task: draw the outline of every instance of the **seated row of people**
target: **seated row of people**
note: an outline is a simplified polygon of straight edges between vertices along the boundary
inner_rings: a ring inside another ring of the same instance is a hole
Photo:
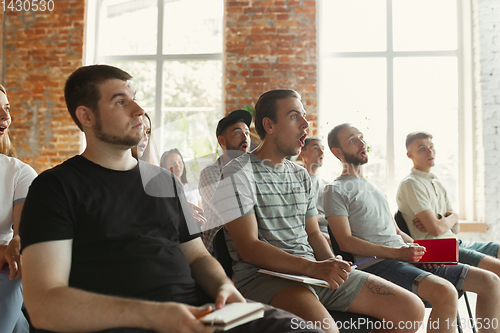
[[[329,135],[330,150],[344,163],[343,175],[323,191],[325,218],[342,248],[360,256],[377,256],[387,259],[370,266],[367,272],[351,268],[350,263],[333,254],[318,224],[315,191],[307,171],[286,158],[300,152],[305,143],[308,125],[300,95],[292,90],[274,90],[262,94],[255,106],[255,126],[263,144],[247,155],[250,146],[248,128],[252,118],[239,110],[222,119],[216,131],[224,155],[200,173],[200,187],[205,223],[196,223],[184,193],[185,183],[181,175],[134,158],[130,149],[139,145],[135,154],[139,156],[147,125],[144,110],[136,102],[128,73],[111,66],[96,65],[78,68],[66,81],[65,98],[70,114],[85,135],[87,143],[85,151],[37,177],[30,188],[21,216],[20,231],[24,270],[23,281],[26,306],[35,327],[52,331],[102,331],[211,332],[197,318],[210,310],[203,304],[214,303],[216,309],[233,302],[258,301],[267,304],[264,318],[233,328],[232,332],[339,332],[329,311],[336,310],[368,314],[390,324],[374,331],[416,332],[423,320],[424,308],[419,296],[434,304],[430,320],[438,323],[440,332],[453,331],[458,288],[478,292],[477,317],[499,320],[500,281],[496,275],[486,270],[465,265],[419,268],[404,262],[419,259],[426,249],[406,244],[413,240],[396,227],[382,193],[352,186],[367,181],[362,175],[362,166],[368,159],[362,133],[348,124],[339,125]],[[198,237],[204,230],[204,241],[208,246],[214,230],[223,225],[228,247],[233,260],[234,285]],[[323,288],[257,273],[259,267],[284,273],[304,275],[326,280],[332,288]],[[317,325],[294,326],[296,320],[321,323]],[[397,275],[385,270],[388,265]]]
[[[226,238],[234,264],[235,283],[244,295],[289,310],[307,319],[314,320],[307,311],[312,309],[321,317],[326,315],[310,303],[298,309],[292,301],[297,295],[304,290],[287,281],[257,274],[256,270],[260,267],[284,273],[304,274],[329,281],[332,286],[339,287],[338,281],[308,268],[300,264],[300,260],[308,256],[307,245],[312,246],[315,260],[323,257],[315,251],[319,243],[307,220],[313,216],[317,226],[316,212],[311,213],[314,190],[311,179],[303,179],[286,157],[297,154],[304,141],[306,128],[305,113],[298,94],[287,90],[267,92],[260,97],[255,106],[255,127],[264,143],[251,153],[233,160],[224,167],[214,200],[220,204],[220,212],[227,229]],[[444,324],[454,322],[457,308],[457,289],[475,291],[478,295],[477,317],[498,320],[500,314],[498,309],[500,281],[494,270],[479,269],[468,265],[417,267],[407,262],[419,261],[426,249],[412,244],[413,239],[399,230],[391,214],[385,197],[362,175],[362,166],[369,160],[363,136],[356,128],[348,124],[343,124],[336,127],[330,132],[328,140],[331,151],[342,163],[344,168],[341,176],[325,188],[323,195],[324,214],[341,248],[354,254],[357,260],[375,255],[384,260],[369,266],[365,271],[384,278],[384,287],[376,289],[392,294],[398,285],[428,301],[434,306],[429,320],[434,323],[441,323],[440,331],[453,331],[455,326]],[[483,261],[494,261],[498,267],[498,244],[488,244],[492,249]],[[382,313],[372,313],[367,309],[357,310],[355,299],[348,310],[365,313],[387,320]],[[310,154],[321,160],[322,153]],[[423,143],[416,141],[414,145],[420,147]],[[394,283],[388,289],[387,280]],[[409,148],[409,155],[417,153]],[[302,192],[308,194],[304,197],[298,196]],[[452,216],[452,212],[447,212],[446,217]],[[303,189],[298,184],[306,184]],[[397,314],[398,319],[405,317]],[[352,274],[347,281],[352,281]],[[297,254],[299,258],[290,255]]]

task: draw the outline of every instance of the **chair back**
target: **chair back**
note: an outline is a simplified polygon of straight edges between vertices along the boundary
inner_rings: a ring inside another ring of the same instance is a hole
[[[328,227],[328,231],[330,238],[333,250],[335,255],[341,255],[343,259],[343,260],[348,261],[354,262],[354,257],[352,253],[346,252],[341,250],[338,243],[335,238],[329,226]]]
[[[224,269],[228,277],[231,278],[233,273],[232,266],[232,259],[229,253],[226,242],[224,234],[224,227],[220,227],[213,240],[213,244],[214,256],[219,262]]]
[[[394,218],[400,230],[407,234],[407,235],[411,236],[410,233],[408,226],[405,221],[401,212],[398,210],[395,214]]]

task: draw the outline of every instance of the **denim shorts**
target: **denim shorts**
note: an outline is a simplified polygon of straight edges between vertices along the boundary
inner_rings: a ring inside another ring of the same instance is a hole
[[[379,276],[404,288],[417,294],[417,289],[419,284],[422,279],[431,274],[444,278],[453,284],[457,290],[461,290],[465,278],[470,266],[466,264],[449,265],[445,265],[444,268],[439,267],[436,269],[425,269],[422,267],[416,266],[410,263],[392,259],[385,259],[380,262],[365,268],[364,271]]]
[[[492,242],[464,242],[461,240],[459,240],[459,262],[471,265],[477,267],[480,261],[487,255],[498,258],[499,244]]]

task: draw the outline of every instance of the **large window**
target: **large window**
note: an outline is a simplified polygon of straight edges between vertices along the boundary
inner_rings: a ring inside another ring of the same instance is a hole
[[[183,155],[190,180],[196,182],[201,167],[199,159],[216,151],[215,131],[216,125],[223,112],[222,92],[223,0],[89,0],[87,9],[86,50],[86,64],[107,64],[116,66],[127,71],[134,77],[133,82],[137,90],[137,100],[153,119],[153,134],[158,154],[173,148],[178,148]]]
[[[365,169],[365,175],[379,187],[387,196],[392,209],[396,209],[395,195],[399,182],[409,173],[412,163],[406,156],[405,138],[408,133],[414,131],[426,131],[432,133],[436,149],[436,165],[433,171],[443,182],[451,197],[455,210],[461,211],[461,218],[473,219],[473,211],[465,205],[468,200],[472,201],[471,191],[463,190],[469,185],[464,180],[464,172],[468,170],[466,134],[464,127],[473,125],[464,123],[468,110],[465,100],[470,89],[464,88],[467,83],[464,65],[466,44],[464,13],[469,9],[461,7],[465,2],[454,0],[323,0],[318,3],[320,46],[319,132],[325,138],[330,129],[343,122],[350,122],[363,132],[369,146],[370,160]],[[340,165],[331,153],[327,153],[323,172],[326,179],[333,180],[340,172]]]

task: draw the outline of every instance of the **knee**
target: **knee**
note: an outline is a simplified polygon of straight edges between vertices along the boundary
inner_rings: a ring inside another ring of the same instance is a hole
[[[500,293],[500,278],[494,273],[489,271],[483,270],[482,269],[481,279],[478,284],[478,289],[477,293],[480,295],[499,295]]]
[[[423,322],[425,314],[425,308],[424,304],[420,298],[416,295],[412,293],[408,294],[411,296],[408,300],[408,308],[411,309],[411,312],[407,314],[407,319],[408,321],[417,322]]]
[[[440,281],[435,282],[432,288],[431,296],[427,300],[431,303],[433,307],[438,307],[441,305],[451,306],[455,308],[458,306],[458,292],[454,285],[448,281],[444,279],[440,279]]]

